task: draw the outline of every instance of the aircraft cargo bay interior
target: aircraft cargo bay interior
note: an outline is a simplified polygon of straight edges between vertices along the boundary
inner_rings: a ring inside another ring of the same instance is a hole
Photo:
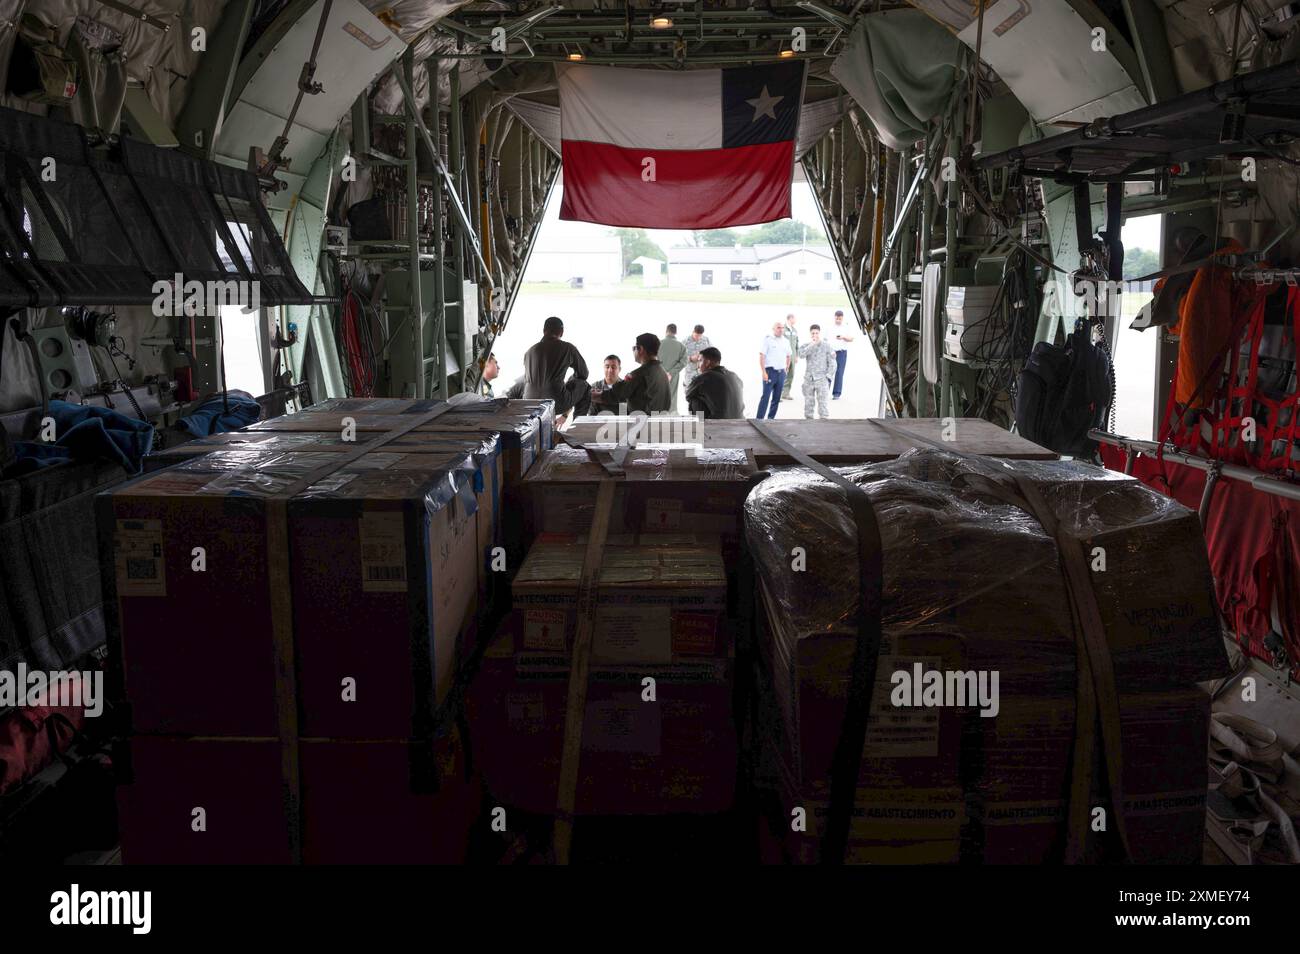
[[[0,862],[29,870],[133,866],[593,864],[1196,867],[1223,873],[1300,863],[1300,535],[1296,355],[1300,324],[1300,9],[1284,0],[42,0],[0,0]],[[106,923],[75,891],[38,913],[53,925]],[[1187,916],[1250,920],[1249,908],[1222,899]],[[1108,896],[1097,915],[1143,913]]]

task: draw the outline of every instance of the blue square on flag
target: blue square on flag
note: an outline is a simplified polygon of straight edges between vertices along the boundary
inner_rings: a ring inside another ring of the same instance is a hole
[[[735,147],[792,140],[796,137],[805,66],[797,61],[767,66],[757,66],[722,70],[723,123],[723,147]]]

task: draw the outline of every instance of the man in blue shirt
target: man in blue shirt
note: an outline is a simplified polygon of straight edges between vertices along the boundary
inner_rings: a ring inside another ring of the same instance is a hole
[[[773,420],[776,416],[786,376],[790,366],[791,352],[789,341],[784,337],[784,325],[779,321],[773,324],[772,333],[764,338],[760,355],[760,366],[763,378],[763,391],[757,413],[757,419],[761,420],[765,417]]]

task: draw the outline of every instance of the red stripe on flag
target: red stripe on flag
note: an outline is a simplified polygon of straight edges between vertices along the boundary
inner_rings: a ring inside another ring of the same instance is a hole
[[[610,225],[662,229],[704,229],[763,223],[791,216],[790,191],[794,143],[790,141],[723,149],[681,151],[618,147],[610,144],[567,140],[562,143],[563,183],[562,219]],[[655,159],[655,181],[643,180],[644,159]]]

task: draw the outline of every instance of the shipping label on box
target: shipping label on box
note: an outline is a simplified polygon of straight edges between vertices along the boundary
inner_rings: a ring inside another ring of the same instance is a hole
[[[683,500],[679,499],[653,497],[646,500],[646,507],[644,528],[648,530],[675,531],[682,529]]]
[[[525,649],[549,651],[563,653],[566,648],[566,633],[569,613],[562,609],[528,608],[524,614],[524,626],[523,645]]]
[[[513,691],[506,694],[507,721],[511,730],[530,735],[545,731],[547,727],[544,693],[540,690],[533,691]]]
[[[1062,800],[1008,801],[1010,800],[973,799],[970,806],[971,816],[987,826],[1021,826],[1029,824],[1049,824],[1054,826],[1065,821],[1067,804]]]
[[[672,658],[671,608],[666,605],[597,605],[592,653],[598,661],[610,663],[668,663]]]
[[[610,699],[595,700],[588,703],[584,720],[584,749],[599,752],[634,754],[656,757],[661,754],[663,705],[642,700],[639,692],[617,692]]]
[[[850,825],[850,840],[854,842],[921,840],[955,840],[966,817],[964,797],[961,788],[950,787],[918,792],[885,791],[866,789],[858,789]],[[808,834],[819,834],[829,817],[829,803],[814,800],[808,822]]]
[[[911,672],[916,663],[922,664],[923,671],[942,670],[942,657],[920,657],[880,656],[877,668],[877,676],[863,753],[866,758],[931,758],[939,755],[939,709],[927,707],[899,707],[894,705],[891,698],[894,688],[891,679],[896,670]]]
[[[118,519],[114,541],[117,592],[121,596],[166,596],[165,570],[163,556],[163,533],[161,521],[156,519],[138,520],[124,520]]]
[[[672,634],[672,652],[689,655],[694,654],[710,655],[716,652],[718,639],[718,632],[721,619],[717,614],[705,613],[673,612],[671,626]]]
[[[399,512],[374,512],[368,511],[363,513],[359,524],[362,586],[364,592],[405,592],[407,588],[403,514]]]

